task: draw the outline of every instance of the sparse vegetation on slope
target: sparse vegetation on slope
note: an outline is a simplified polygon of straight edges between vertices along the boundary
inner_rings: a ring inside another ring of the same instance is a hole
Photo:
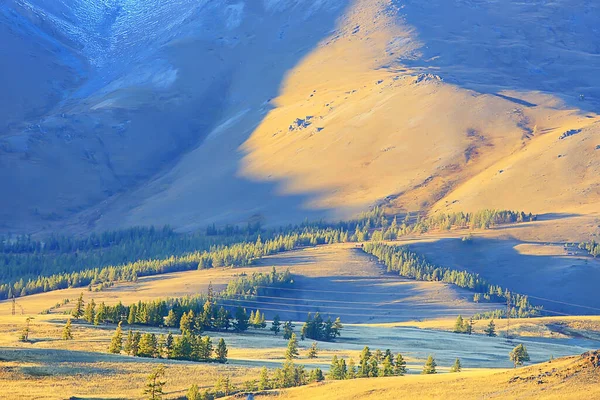
[[[511,309],[512,317],[528,317],[540,315],[541,307],[536,307],[530,304],[527,296],[514,293],[497,285],[493,285],[477,274],[466,271],[460,271],[434,265],[430,263],[421,256],[402,246],[393,246],[382,243],[371,242],[364,245],[363,249],[366,253],[374,255],[386,266],[389,272],[393,271],[404,277],[418,280],[447,282],[473,291],[481,295],[483,299],[496,302],[505,302],[508,298],[515,307]],[[498,311],[499,315],[493,315],[498,318],[504,315],[502,311]]]

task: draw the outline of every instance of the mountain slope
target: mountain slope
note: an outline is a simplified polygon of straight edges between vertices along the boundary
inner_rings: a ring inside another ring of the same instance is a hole
[[[600,396],[600,388],[597,383],[600,376],[599,351],[558,359],[546,363],[504,372],[497,372],[493,370],[479,370],[450,374],[411,376],[388,378],[380,378],[366,382],[362,379],[350,381],[339,381],[302,388],[291,389],[280,395],[281,399],[356,399],[394,399],[402,397],[425,399],[461,399],[484,398],[507,399],[570,399],[593,398]],[[270,396],[257,396],[257,398],[270,398]]]
[[[599,49],[594,39],[594,16],[600,16],[600,7],[589,0],[517,2],[475,1],[433,2],[378,0],[313,0],[248,2],[175,0],[151,5],[135,1],[113,0],[92,6],[84,1],[53,2],[13,0],[0,8],[11,29],[27,20],[30,32],[14,34],[15,41],[54,41],[61,50],[49,52],[47,64],[35,65],[44,82],[68,79],[58,91],[35,84],[36,91],[17,90],[22,98],[47,99],[26,117],[23,103],[10,98],[16,120],[0,127],[0,183],[13,195],[0,199],[0,230],[59,229],[76,231],[145,224],[170,224],[185,231],[212,223],[242,223],[256,219],[272,225],[324,217],[345,218],[381,202],[394,211],[511,208],[541,213],[595,214],[600,196],[600,154],[598,136]]]

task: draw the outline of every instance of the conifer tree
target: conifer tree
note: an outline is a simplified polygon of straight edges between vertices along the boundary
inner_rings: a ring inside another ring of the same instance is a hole
[[[223,338],[221,338],[218,343],[215,352],[215,357],[218,362],[223,363],[227,362],[228,349],[227,348],[225,342]]]
[[[293,333],[290,339],[289,339],[285,355],[286,359],[290,361],[298,357],[299,353],[298,348],[298,341],[296,335]]]
[[[198,386],[194,383],[188,390],[186,394],[186,399],[189,400],[202,400],[200,392]]]
[[[394,374],[397,376],[402,376],[407,373],[406,362],[403,357],[399,352],[396,357],[396,360],[394,368]]]
[[[71,323],[71,319],[69,318],[67,321],[67,322],[63,329],[62,338],[64,340],[72,340],[73,338]]]
[[[266,390],[271,389],[271,385],[269,377],[267,368],[263,366],[261,370],[260,376],[258,384],[258,389],[261,390]]]
[[[72,311],[72,316],[77,320],[83,315],[84,311],[84,307],[83,292],[81,292],[80,296],[79,296],[75,305]]]
[[[312,370],[311,371],[309,375],[309,381],[312,382],[320,382],[324,380],[325,379],[323,373],[321,369],[317,368]]]
[[[181,318],[180,321],[180,330],[182,334],[184,334],[192,332],[192,328],[194,319],[194,314],[192,310],[190,310],[189,313],[184,313]]]
[[[350,357],[347,367],[347,372],[346,379],[355,379],[357,376],[357,371],[355,363],[353,359],[351,358]]]
[[[347,367],[344,359],[338,357],[334,354],[330,368],[329,375],[331,379],[336,380],[341,380],[346,379],[347,375]]]
[[[230,376],[220,376],[215,384],[215,391],[225,396],[227,396],[231,393],[232,389],[231,381],[229,377]]]
[[[370,366],[369,362],[372,356],[372,355],[368,346],[365,346],[361,353],[359,362],[360,362],[358,369],[358,377],[368,377],[372,375],[371,373]]]
[[[127,355],[132,355],[133,343],[134,334],[133,334],[132,330],[129,330],[128,333],[123,349]]]
[[[235,320],[233,324],[235,331],[239,332],[243,332],[247,330],[248,328],[249,322],[249,318],[244,308],[240,307],[237,307],[235,314]]]
[[[85,311],[83,317],[85,321],[89,323],[93,323],[95,318],[95,304],[94,299],[91,299],[90,301],[85,308]]]
[[[523,365],[524,362],[530,361],[530,357],[527,351],[527,349],[523,344],[519,344],[509,353],[510,359],[514,364],[515,369],[518,366]]]
[[[382,362],[382,366],[380,376],[388,377],[389,376],[393,376],[394,374],[394,367],[393,362],[390,356],[386,356],[383,360]]]
[[[457,318],[455,323],[453,332],[456,333],[465,333],[466,329],[465,325],[465,321],[463,319],[461,315],[460,314]]]
[[[131,355],[136,356],[138,356],[140,342],[142,337],[140,332],[136,331],[133,335],[131,347]]]
[[[457,373],[457,372],[461,372],[462,368],[462,365],[459,359],[460,358],[456,358],[455,362],[451,368],[450,367],[450,372]]]
[[[170,333],[166,336],[164,348],[165,348],[165,354],[167,358],[171,358],[171,356],[173,348],[173,340],[174,342],[173,335]]]
[[[163,395],[163,388],[166,382],[162,379],[165,374],[165,366],[161,364],[154,369],[152,373],[148,376],[146,386],[143,392],[143,394],[147,400],[161,400]]]
[[[170,309],[164,321],[166,327],[176,327],[178,324],[177,316],[174,311],[173,309]]]
[[[290,321],[288,321],[284,323],[283,328],[283,338],[287,340],[289,340],[292,336],[294,334],[293,331],[294,326],[292,322]]]
[[[105,322],[107,318],[107,310],[106,306],[104,302],[101,302],[98,307],[94,320],[94,325],[98,325]]]
[[[492,337],[498,336],[497,335],[494,320],[491,320],[488,325],[484,330],[484,332],[487,336]]]
[[[129,312],[127,320],[127,324],[132,325],[136,323],[137,322],[137,318],[136,314],[137,308],[135,304],[132,304],[129,309]]]
[[[307,356],[310,360],[311,359],[317,358],[318,352],[318,344],[315,340],[315,342],[313,342],[308,352]]]
[[[370,360],[369,361],[369,370],[368,377],[377,377],[379,374],[379,365],[378,361],[376,357],[372,356]]]
[[[140,342],[139,340],[138,356],[143,357],[155,357],[157,354],[157,339],[155,334],[151,333],[145,333],[141,338]]]
[[[120,354],[121,351],[123,346],[122,345],[122,326],[121,328],[122,323],[120,321],[119,323],[113,336],[112,336],[110,345],[108,351],[111,353],[116,354]]]
[[[279,334],[281,327],[280,329],[281,322],[280,324],[280,319],[279,315],[275,315],[273,318],[272,325],[270,329],[274,334],[274,335],[278,335],[278,332]]]
[[[432,355],[429,355],[421,373],[422,374],[434,374],[437,372],[436,369],[437,365]]]

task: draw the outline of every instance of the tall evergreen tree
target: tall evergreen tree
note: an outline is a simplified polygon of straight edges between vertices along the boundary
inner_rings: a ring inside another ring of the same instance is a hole
[[[280,327],[281,324],[279,315],[275,315],[273,318],[272,325],[270,329],[274,334],[274,335],[278,335],[278,332],[279,334],[281,328]]]
[[[233,324],[235,331],[239,332],[243,332],[247,330],[249,325],[249,319],[248,314],[247,314],[245,309],[241,307],[237,307],[235,314],[235,320]]]
[[[454,373],[461,372],[462,368],[462,365],[459,358],[456,358],[455,362],[451,368],[450,367],[450,372]]]
[[[166,327],[177,327],[179,322],[177,316],[173,309],[170,309],[166,317],[165,318],[164,323]]]
[[[402,376],[407,373],[406,361],[404,359],[402,355],[403,354],[398,353],[396,357],[396,359],[394,369],[394,374],[397,376]]]
[[[484,330],[484,332],[487,336],[492,337],[493,337],[497,336],[495,324],[493,319],[492,319]]]
[[[311,359],[317,358],[318,352],[318,345],[316,341],[314,342],[313,342],[308,352],[307,356],[310,360]]]
[[[353,359],[351,357],[347,365],[347,372],[346,379],[355,379],[357,376],[357,371],[355,363]]]
[[[292,336],[294,334],[293,330],[294,326],[292,322],[290,321],[288,321],[284,323],[283,328],[283,338],[287,340],[289,340]]]
[[[421,373],[422,374],[434,374],[437,372],[436,369],[437,365],[432,355],[429,355]]]
[[[73,338],[71,322],[71,321],[70,317],[67,321],[67,322],[63,329],[62,338],[64,340],[72,340]]]
[[[146,386],[143,392],[146,399],[151,400],[161,400],[163,395],[163,388],[166,382],[162,379],[165,374],[165,366],[161,364],[154,369],[152,373],[148,376]]]
[[[81,292],[80,296],[79,296],[75,305],[72,311],[72,315],[77,321],[84,313],[84,307],[83,292]]]
[[[312,370],[311,371],[309,375],[309,381],[312,382],[320,382],[324,380],[324,375],[321,369],[320,368],[316,368]]]
[[[227,362],[228,349],[227,348],[225,342],[223,338],[221,338],[218,343],[215,352],[215,357],[218,362],[223,363]]]
[[[123,349],[127,355],[132,355],[133,343],[134,334],[133,334],[132,330],[129,330],[128,333]]]
[[[111,340],[108,351],[111,353],[116,354],[120,354],[121,351],[123,346],[122,345],[122,326],[121,328],[122,323],[120,321],[115,332],[112,337]]]
[[[85,308],[85,311],[83,317],[85,321],[89,323],[93,323],[95,318],[95,304],[94,299],[91,299],[90,301]]]
[[[136,331],[133,335],[131,347],[131,355],[136,356],[138,356],[140,343],[142,336],[140,332]]]
[[[260,376],[258,384],[258,390],[266,390],[271,389],[271,383],[269,377],[267,368],[263,366],[261,370]]]
[[[295,334],[292,334],[291,338],[289,339],[285,355],[286,359],[291,361],[292,360],[298,357],[299,353],[298,348],[298,342],[297,338]]]
[[[138,356],[143,357],[156,357],[158,352],[157,349],[157,339],[155,333],[145,333],[141,338],[139,345],[138,352]]]
[[[387,356],[383,359],[380,374],[380,376],[388,377],[389,376],[393,376],[394,374],[394,367],[393,362],[390,356]]]
[[[369,362],[372,356],[372,354],[368,346],[365,346],[360,355],[358,371],[357,375],[362,378],[372,376]]]
[[[453,332],[456,333],[465,333],[466,331],[465,321],[464,320],[460,314],[457,318],[455,323]]]
[[[137,308],[135,304],[132,304],[129,309],[128,317],[127,320],[127,324],[132,325],[136,323],[137,321],[137,316],[136,314]]]
[[[181,318],[180,321],[180,330],[182,334],[184,334],[192,332],[192,329],[194,321],[194,314],[192,310],[190,310],[189,313],[184,313]]]

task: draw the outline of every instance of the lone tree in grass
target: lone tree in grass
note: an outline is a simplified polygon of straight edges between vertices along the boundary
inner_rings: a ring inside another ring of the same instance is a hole
[[[273,335],[278,335],[281,329],[281,324],[279,315],[275,315],[273,319],[271,328],[269,329],[275,334]]]
[[[461,362],[460,362],[459,358],[456,358],[455,362],[451,368],[450,367],[450,372],[457,373],[457,372],[461,372],[462,368]]]
[[[487,327],[484,330],[484,332],[487,336],[491,337],[495,337],[497,336],[496,329],[495,325],[494,320],[491,320]]]
[[[218,342],[217,347],[215,351],[216,359],[218,362],[223,363],[227,362],[228,348],[227,350],[226,344],[223,338],[221,338]]]
[[[72,311],[73,318],[74,316],[77,320],[84,315],[84,306],[83,293],[82,291],[80,295],[78,298],[74,308]]]
[[[123,346],[122,345],[123,334],[121,325],[123,324],[120,321],[113,336],[108,350],[111,353],[116,354],[120,354],[121,351]]]
[[[530,357],[527,351],[527,349],[523,344],[519,344],[509,353],[510,359],[514,364],[515,369],[518,366],[523,365],[524,362],[530,361]]]
[[[298,342],[296,334],[292,333],[292,334],[288,342],[288,346],[287,347],[285,356],[287,360],[292,360],[298,357],[299,353],[298,348]]]
[[[30,327],[30,323],[33,318],[34,317],[27,317],[26,321],[26,325],[23,329],[19,337],[20,341],[24,342],[28,342],[29,341]]]
[[[307,356],[309,359],[313,359],[317,358],[318,352],[318,345],[316,341],[314,342],[313,342],[308,352]]]
[[[163,388],[166,382],[161,379],[165,374],[165,366],[161,364],[154,369],[152,373],[148,376],[146,386],[143,392],[143,394],[147,400],[161,400],[163,393]]]
[[[71,322],[71,319],[69,318],[66,324],[63,329],[62,338],[64,340],[72,340],[73,338]]]
[[[435,374],[437,373],[436,369],[437,365],[432,355],[429,355],[421,373],[422,374]]]

